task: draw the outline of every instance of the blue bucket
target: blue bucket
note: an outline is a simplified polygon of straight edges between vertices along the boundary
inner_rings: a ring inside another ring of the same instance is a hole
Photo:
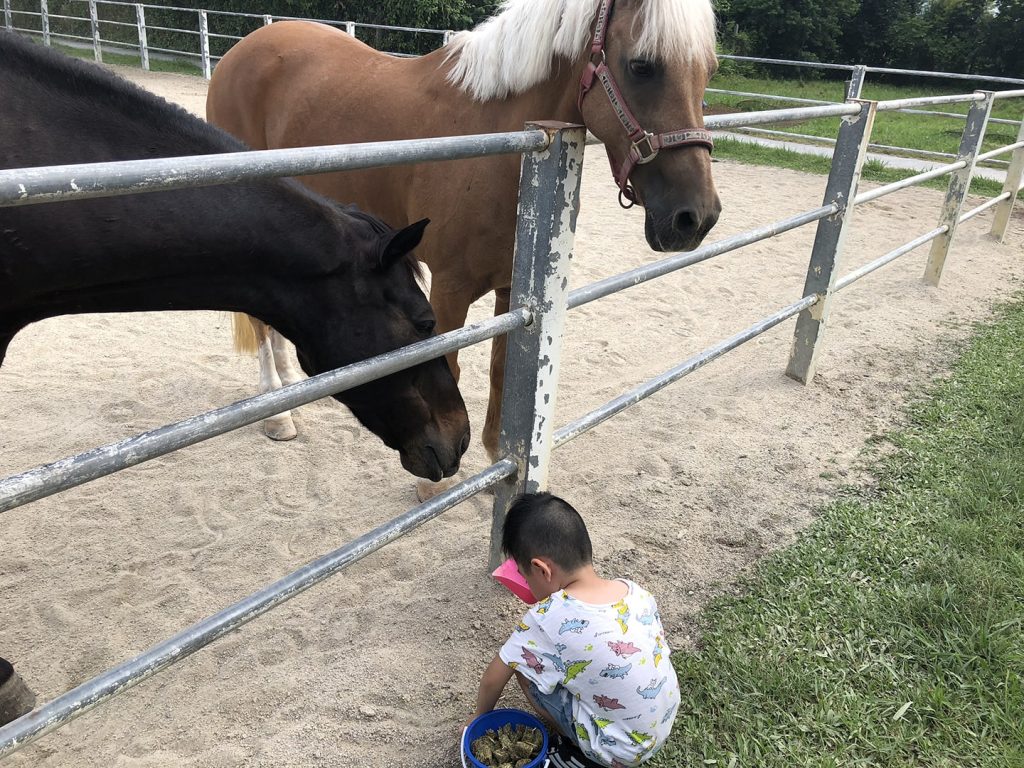
[[[514,726],[521,724],[529,727],[541,729],[542,743],[539,754],[523,768],[539,768],[548,766],[547,754],[549,745],[548,734],[544,725],[538,718],[527,712],[517,709],[506,708],[493,710],[474,719],[464,731],[462,741],[462,761],[464,768],[487,768],[472,755],[470,747],[472,741],[482,736],[488,731],[497,730],[506,724]]]

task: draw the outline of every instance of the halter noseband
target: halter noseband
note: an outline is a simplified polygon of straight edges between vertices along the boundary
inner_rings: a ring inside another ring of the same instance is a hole
[[[689,128],[655,134],[644,130],[629,108],[606,62],[605,39],[614,0],[602,0],[598,13],[589,60],[581,78],[577,104],[582,114],[583,99],[591,89],[596,78],[600,81],[611,104],[630,139],[631,146],[623,163],[614,160],[610,149],[606,148],[613,175],[620,190],[619,201],[623,208],[631,207],[639,200],[628,180],[635,167],[653,161],[661,149],[671,149],[689,146],[703,146],[710,152],[714,147],[711,133],[705,129]]]

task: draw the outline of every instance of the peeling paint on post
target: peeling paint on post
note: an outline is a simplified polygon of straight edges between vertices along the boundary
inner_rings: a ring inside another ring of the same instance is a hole
[[[135,5],[137,19],[138,35],[141,63],[144,70],[149,71],[150,67],[148,44],[148,39],[146,27],[145,10],[142,4]]]
[[[490,554],[490,567],[499,565],[501,532],[512,499],[521,492],[535,492],[546,486],[553,436],[561,347],[568,297],[568,280],[579,202],[580,177],[586,136],[584,127],[555,123],[529,123],[526,128],[547,130],[552,140],[547,150],[523,155],[511,298],[512,310],[523,306],[532,313],[532,323],[509,334],[503,395],[499,454],[516,462],[520,468],[518,475],[495,487]]]
[[[861,108],[859,115],[843,118],[825,194],[824,205],[834,204],[839,206],[839,212],[819,221],[802,297],[817,294],[819,298],[817,303],[799,314],[786,375],[806,384],[811,381],[820,352],[836,277],[836,270],[852,213],[855,197],[876,111],[876,103],[869,101],[855,101]]]
[[[866,66],[862,65],[856,65],[851,72],[851,78],[848,82],[846,100],[857,100],[861,99],[863,87],[867,72]]]
[[[1000,243],[1004,241],[1009,222],[1018,192],[1024,178],[1024,146],[1013,152],[1002,193],[1010,193],[1009,198],[996,206],[991,233]],[[1024,141],[1024,121],[1022,121],[1015,144]]]
[[[43,38],[43,42],[46,47],[51,45],[48,4],[48,0],[40,0],[40,7],[41,29]]]
[[[102,51],[101,47],[98,15],[97,11],[96,0],[89,0],[88,5],[94,53],[95,62],[102,63]]]
[[[972,104],[968,114],[957,158],[966,162],[966,166],[951,175],[939,225],[948,227],[944,234],[932,242],[924,277],[926,283],[935,287],[939,284],[944,266],[957,226],[965,197],[969,189],[975,166],[975,160],[980,150],[994,99],[994,93],[990,91],[982,91],[984,98]]]
[[[201,10],[197,12],[199,17],[200,47],[203,74],[205,79],[210,80],[212,73],[210,53],[208,19],[206,10]]]

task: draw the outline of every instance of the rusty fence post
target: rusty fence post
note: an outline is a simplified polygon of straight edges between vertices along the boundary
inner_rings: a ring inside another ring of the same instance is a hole
[[[1024,146],[1015,150],[1012,155],[1002,193],[1010,193],[1008,199],[1003,201],[996,206],[993,224],[990,232],[1000,243],[1004,242],[1010,218],[1024,177]],[[1022,122],[1015,143],[1024,142],[1024,118]]]
[[[527,124],[527,128],[547,130],[552,140],[547,149],[523,155],[511,295],[511,310],[526,306],[533,316],[529,325],[508,334],[505,383],[503,391],[499,455],[514,460],[519,466],[519,474],[496,486],[489,557],[491,569],[499,564],[501,532],[511,502],[518,493],[538,491],[546,486],[551,452],[563,330],[567,311],[569,273],[579,202],[580,177],[586,133],[582,126],[543,122]]]
[[[952,173],[950,178],[939,224],[947,228],[945,233],[933,240],[924,276],[925,283],[934,286],[938,286],[949,250],[956,231],[964,200],[969,189],[975,166],[975,160],[980,151],[993,102],[994,93],[990,91],[979,91],[985,95],[983,99],[973,103],[969,111],[958,154],[958,160],[966,161],[965,167]]]
[[[861,106],[860,113],[842,118],[823,203],[837,205],[837,213],[819,221],[802,296],[818,294],[818,302],[799,314],[786,375],[807,385],[812,379],[820,352],[830,309],[838,262],[849,227],[857,189],[876,111],[876,102],[852,100]]]

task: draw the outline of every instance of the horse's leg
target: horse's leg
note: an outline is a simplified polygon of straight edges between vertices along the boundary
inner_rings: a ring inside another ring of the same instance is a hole
[[[260,381],[259,392],[264,393],[279,389],[282,385],[276,366],[272,337],[273,331],[268,325],[254,318],[250,318],[256,336],[260,374]],[[265,434],[273,440],[284,441],[295,438],[297,434],[290,411],[268,417],[263,423]]]
[[[0,727],[31,711],[36,703],[36,697],[15,671],[11,663],[0,657]]]
[[[430,301],[436,320],[436,333],[441,334],[464,326],[470,305],[479,297],[465,288],[464,283],[454,288],[448,285],[443,275],[432,275]],[[449,488],[456,482],[454,478],[447,478],[439,482],[422,479],[416,481],[416,496],[421,502],[427,500]],[[458,363],[458,350],[445,356],[457,383],[460,377],[460,369]]]
[[[281,384],[285,386],[299,382],[306,378],[304,374],[298,366],[293,352],[291,343],[277,331],[271,328],[270,336],[274,362]]]
[[[493,337],[492,344],[489,381],[490,387],[487,412],[482,438],[485,449],[492,462],[496,461],[498,457],[503,387],[504,381],[507,344],[507,335]],[[495,316],[508,313],[510,305],[510,287],[506,287],[495,289]]]

